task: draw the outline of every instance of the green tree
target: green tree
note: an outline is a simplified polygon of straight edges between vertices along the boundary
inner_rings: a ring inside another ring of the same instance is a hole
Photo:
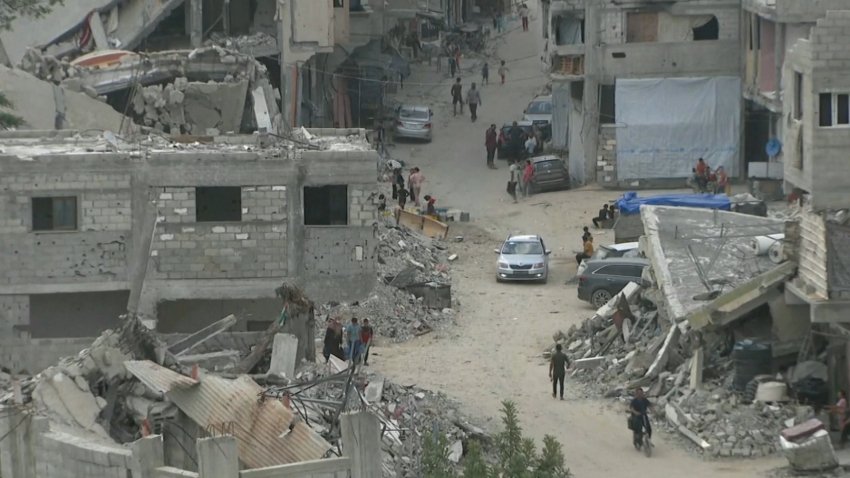
[[[23,16],[38,18],[43,16],[50,12],[55,5],[63,3],[64,0],[0,0],[0,30],[5,30],[10,29],[14,20]]]
[[[23,119],[11,113],[0,110],[0,129],[16,128],[21,126],[25,123]],[[0,108],[12,109],[14,106],[2,91],[0,91]]]
[[[568,478],[572,476],[565,464],[562,446],[555,437],[548,435],[544,437],[542,450],[538,456],[533,440],[523,436],[516,406],[512,401],[504,401],[502,405],[502,421],[504,428],[495,438],[496,463],[489,467],[482,456],[480,445],[474,441],[470,442],[464,464],[463,478],[494,478],[498,477],[523,478]],[[458,476],[448,458],[448,441],[443,434],[435,432],[425,438],[422,466],[424,478],[454,478]]]
[[[456,476],[449,458],[449,446],[448,441],[445,435],[435,430],[432,433],[426,434],[423,446],[422,469],[425,478],[453,478]]]

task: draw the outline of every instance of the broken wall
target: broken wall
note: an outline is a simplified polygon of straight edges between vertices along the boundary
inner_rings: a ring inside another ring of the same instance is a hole
[[[371,226],[349,227],[324,226],[306,228],[304,247],[305,292],[311,299],[321,302],[331,299],[341,291],[350,296],[363,296],[373,289],[376,280],[375,261],[376,248],[378,241]]]
[[[0,88],[14,107],[9,112],[23,119],[26,123],[20,129],[52,130],[57,129],[100,129],[118,132],[122,125],[122,115],[103,102],[84,93],[78,92],[43,81],[24,71],[13,69],[0,65]],[[125,121],[128,128],[133,122]],[[56,119],[59,114],[62,119]]]
[[[275,298],[259,298],[255,299],[193,299],[163,301],[157,304],[157,331],[164,334],[179,333],[193,333],[216,322],[223,316],[232,314],[240,319],[236,326],[231,328],[229,332],[248,331],[262,331],[266,330],[270,322],[279,318],[281,307],[280,300]]]

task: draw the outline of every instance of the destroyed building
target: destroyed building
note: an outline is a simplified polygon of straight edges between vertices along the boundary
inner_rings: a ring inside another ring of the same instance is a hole
[[[281,313],[273,291],[283,278],[302,283],[316,300],[353,300],[365,296],[375,283],[375,153],[363,139],[363,130],[319,130],[294,143],[263,146],[261,135],[218,137],[208,144],[171,143],[155,136],[125,142],[112,135],[57,133],[36,140],[31,134],[5,134],[0,152],[3,174],[2,216],[3,271],[0,295],[3,305],[0,362],[13,370],[40,370],[60,357],[81,349],[129,308],[140,313],[151,327],[163,333],[191,332],[231,312],[245,318],[247,330],[262,330]]]
[[[761,185],[770,184],[774,188],[779,189],[783,175],[783,157],[794,154],[795,144],[784,142],[784,132],[789,125],[783,112],[783,102],[800,93],[795,91],[795,75],[788,76],[785,67],[791,50],[799,39],[808,39],[816,21],[825,16],[827,10],[847,9],[847,3],[841,0],[824,1],[815,3],[796,0],[765,1],[761,0],[747,0],[742,2],[743,16],[743,32],[741,47],[744,69],[742,74],[744,103],[744,155],[746,159],[747,177],[759,179]],[[769,141],[773,145],[767,148]]]
[[[643,1],[623,2],[558,0],[544,3],[546,47],[545,59],[550,66],[550,77],[553,81],[553,132],[553,146],[569,150],[571,176],[583,183],[595,181],[605,186],[661,186],[687,178],[698,157],[704,157],[712,167],[724,166],[732,177],[740,176],[740,119],[740,68],[738,59],[728,53],[739,47],[739,3],[720,0],[706,2],[685,0],[668,3]],[[640,106],[648,101],[665,107],[654,109],[656,116]]]

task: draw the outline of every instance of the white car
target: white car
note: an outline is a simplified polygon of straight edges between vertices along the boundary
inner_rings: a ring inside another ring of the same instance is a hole
[[[535,281],[543,283],[547,283],[549,268],[549,256],[552,252],[546,248],[542,238],[537,235],[515,235],[507,237],[500,248],[493,250],[498,256],[496,278],[497,282],[510,281]]]
[[[633,258],[640,257],[641,255],[638,242],[625,242],[627,243],[612,244],[598,247],[591,256],[590,260],[600,260],[608,258],[616,258],[620,257],[629,258]],[[587,267],[585,259],[579,265],[576,274],[577,277],[584,272]]]

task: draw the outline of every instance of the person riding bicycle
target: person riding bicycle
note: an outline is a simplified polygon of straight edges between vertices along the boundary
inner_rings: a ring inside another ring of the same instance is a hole
[[[635,391],[634,397],[630,403],[630,410],[633,420],[633,424],[631,428],[634,430],[640,430],[639,426],[644,426],[647,437],[651,439],[652,431],[648,414],[649,408],[653,406],[646,397],[642,388],[638,387]]]

